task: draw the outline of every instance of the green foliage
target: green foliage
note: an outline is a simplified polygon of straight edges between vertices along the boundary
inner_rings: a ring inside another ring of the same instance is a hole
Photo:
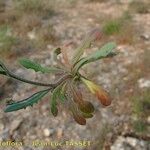
[[[19,60],[19,63],[24,67],[28,69],[32,69],[36,72],[40,72],[39,71],[43,73],[53,73],[57,72],[57,73],[61,71],[61,69],[54,67],[44,67],[42,66],[38,63],[25,58],[23,58]]]
[[[22,100],[18,102],[14,102],[6,106],[5,110],[3,111],[7,112],[18,111],[16,110],[24,109],[29,106],[33,106],[33,104],[37,103],[42,98],[51,90],[48,89],[46,90],[45,90],[38,92],[34,94],[30,97],[26,99]]]
[[[138,120],[133,122],[133,127],[136,133],[137,132],[141,133],[147,131],[147,126],[145,122],[141,120]]]
[[[123,30],[127,30],[124,28],[126,28],[130,25],[131,19],[132,19],[130,14],[128,13],[130,12],[124,12],[122,16],[118,18],[109,19],[108,22],[107,20],[103,26],[103,29],[102,29],[105,34],[108,35],[120,34],[121,33],[125,31]]]
[[[113,35],[111,34],[119,33],[121,31],[122,25],[120,21],[116,20],[111,20],[107,22],[106,22],[105,26],[103,28],[104,33],[108,35]]]
[[[90,63],[96,61],[100,59],[109,57],[113,55],[115,55],[115,53],[113,51],[116,47],[115,43],[111,42],[112,43],[108,43],[105,45],[100,49],[89,56],[81,59],[78,61],[74,68],[75,68],[76,72],[77,71],[84,65],[88,63]]]
[[[143,117],[141,116],[146,115],[148,110],[149,110],[150,106],[150,94],[149,89],[145,91],[144,91],[142,95],[141,96],[137,95],[132,98],[133,104],[133,112],[139,117]]]
[[[56,82],[52,83],[45,83],[37,82],[22,78],[22,77],[18,76],[9,70],[1,60],[0,63],[0,74],[4,75],[16,80],[38,86],[48,87],[47,89],[40,91],[25,99],[17,102],[13,101],[12,103],[6,105],[5,112],[10,112],[15,111],[31,106],[39,101],[47,94],[51,91],[51,95],[50,104],[51,112],[53,116],[57,116],[58,112],[58,106],[59,102],[65,104],[65,107],[68,108],[76,122],[81,125],[86,125],[86,119],[93,117],[94,107],[92,103],[83,99],[82,91],[78,90],[78,83],[82,83],[83,77],[87,82],[88,86],[93,94],[97,94],[98,98],[102,103],[107,104],[106,106],[111,105],[110,100],[108,94],[99,86],[95,84],[91,81],[89,82],[79,71],[83,65],[99,60],[99,59],[111,57],[117,54],[113,51],[116,47],[115,43],[111,42],[105,45],[97,51],[93,53],[86,57],[82,58],[82,56],[85,50],[90,47],[91,43],[101,37],[101,32],[96,29],[91,32],[87,34],[87,36],[76,50],[76,52],[72,60],[70,61],[64,47],[55,49],[54,52],[55,61],[58,63],[55,67],[44,67],[38,63],[34,61],[24,58],[19,60],[20,64],[27,69],[32,69],[36,72],[41,71],[39,72],[46,73],[56,73],[59,78]],[[62,54],[61,60],[56,57],[60,54]]]
[[[133,123],[133,129],[137,132],[142,133],[146,131],[147,131],[148,127],[148,125],[145,120],[146,120],[149,115],[150,111],[150,93],[149,89],[145,91],[142,91],[142,94],[138,95],[135,95],[132,99],[133,105],[132,109],[133,107],[133,112],[136,117],[136,119],[137,120],[133,121],[132,125]]]

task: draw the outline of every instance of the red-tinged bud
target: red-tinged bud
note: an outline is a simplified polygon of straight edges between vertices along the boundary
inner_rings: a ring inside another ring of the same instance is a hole
[[[85,125],[86,123],[86,119],[82,116],[78,110],[77,106],[71,103],[70,106],[70,110],[72,113],[74,119],[77,123],[81,125]]]
[[[94,29],[91,31],[90,30],[89,36],[93,37],[93,41],[98,40],[100,40],[102,36],[102,31],[101,33],[100,29],[96,29],[98,28]]]
[[[82,78],[82,80],[93,94],[96,95],[96,96],[101,103],[102,105],[107,106],[111,104],[111,100],[107,92],[101,88],[101,87],[90,81],[86,79]]]
[[[74,120],[79,124],[82,125],[86,125],[86,119],[83,117],[76,114],[77,115],[73,115]]]
[[[111,102],[110,98],[107,92],[102,89],[100,89],[95,92],[95,93],[97,97],[100,101],[102,105],[107,106],[108,106],[112,103]]]

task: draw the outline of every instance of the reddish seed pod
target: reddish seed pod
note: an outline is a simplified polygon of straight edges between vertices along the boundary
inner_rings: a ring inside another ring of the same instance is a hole
[[[96,94],[96,95],[98,99],[101,103],[101,104],[105,106],[109,106],[111,104],[111,100],[107,92],[103,90],[99,90],[101,91],[97,91]]]
[[[77,114],[74,114],[73,117],[76,122],[81,125],[85,125],[86,123],[86,119],[83,117]]]

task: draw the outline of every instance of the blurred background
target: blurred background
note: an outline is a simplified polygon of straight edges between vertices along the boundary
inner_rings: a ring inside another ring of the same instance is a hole
[[[86,33],[95,28],[101,29],[103,33],[103,38],[99,41],[86,52],[89,53],[109,41],[115,41],[117,44],[118,55],[112,58],[99,61],[86,66],[84,69],[90,79],[98,83],[107,90],[108,90],[113,100],[111,106],[103,108],[87,90],[83,88],[85,92],[84,97],[94,103],[95,109],[95,115],[92,119],[88,119],[86,126],[79,126],[63,107],[60,111],[58,117],[54,118],[50,112],[49,101],[51,97],[48,96],[32,108],[29,108],[11,113],[3,113],[4,103],[2,99],[10,97],[16,100],[20,100],[29,96],[39,89],[37,87],[22,83],[0,76],[0,141],[22,141],[24,144],[20,147],[4,147],[0,146],[0,150],[6,149],[11,150],[31,150],[35,149],[40,150],[51,150],[53,149],[66,150],[149,150],[150,148],[150,69],[150,0],[0,0],[0,59],[5,62],[12,71],[21,76],[29,79],[46,82],[53,82],[55,78],[53,75],[37,73],[31,70],[25,70],[18,64],[17,60],[21,57],[26,57],[36,61],[48,67],[55,62],[52,61],[52,50],[69,42],[73,42],[68,48],[69,54],[73,53],[75,48],[80,44]],[[31,141],[38,140],[57,142],[70,140],[77,141],[89,141],[92,143],[88,146],[80,146],[76,145],[70,146],[51,147],[41,146],[36,148],[32,146]]]

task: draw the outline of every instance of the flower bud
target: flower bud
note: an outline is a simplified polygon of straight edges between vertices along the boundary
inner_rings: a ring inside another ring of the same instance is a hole
[[[111,104],[111,101],[109,96],[108,93],[99,86],[92,82],[84,78],[80,79],[84,82],[91,92],[92,93],[96,96],[101,103],[102,105],[107,106]]]

